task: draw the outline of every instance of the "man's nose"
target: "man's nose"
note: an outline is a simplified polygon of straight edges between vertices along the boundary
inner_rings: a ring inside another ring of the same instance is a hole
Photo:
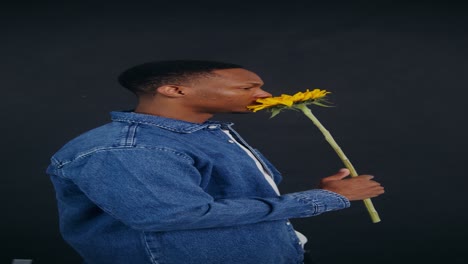
[[[271,95],[270,93],[265,91],[262,89],[260,89],[258,93],[254,96],[257,98],[265,98],[272,97],[272,93]]]

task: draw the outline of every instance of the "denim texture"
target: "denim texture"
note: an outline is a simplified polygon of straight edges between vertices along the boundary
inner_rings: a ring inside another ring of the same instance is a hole
[[[200,124],[131,112],[111,112],[112,122],[87,132],[70,141],[53,156],[47,171],[56,190],[62,236],[83,258],[86,263],[183,264],[283,264],[302,263],[304,252],[291,224],[288,219],[314,216],[326,212],[349,207],[350,203],[344,196],[324,190],[316,189],[278,196],[255,165],[254,161],[220,129],[228,129],[235,138],[253,152],[273,177],[277,185],[282,179],[277,169],[258,151],[249,146],[232,128],[232,123],[210,121]]]

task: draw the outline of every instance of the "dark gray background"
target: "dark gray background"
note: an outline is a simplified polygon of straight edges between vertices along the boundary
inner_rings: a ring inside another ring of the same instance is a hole
[[[108,121],[108,111],[132,108],[136,100],[116,83],[116,75],[125,68],[147,61],[165,59],[209,59],[238,63],[258,73],[266,83],[265,88],[276,95],[314,88],[329,89],[336,107],[326,109],[314,107],[313,111],[332,133],[360,173],[371,173],[386,187],[386,194],[373,200],[383,222],[372,224],[363,205],[357,201],[348,209],[311,218],[294,220],[295,227],[309,237],[308,246],[322,263],[468,263],[465,251],[468,232],[466,206],[466,102],[468,41],[465,5],[446,2],[402,3],[392,1],[315,4],[289,1],[283,3],[199,2],[189,4],[175,1],[170,4],[154,2],[142,4],[86,3],[79,4],[35,3],[3,4],[0,25],[2,32],[1,50],[2,118],[1,237],[1,263],[9,263],[14,258],[31,258],[36,263],[79,263],[80,259],[60,238],[53,187],[44,172],[51,155],[67,141],[85,131]],[[286,112],[269,121],[267,113],[240,115],[219,115],[217,119],[235,121],[237,130],[254,146],[263,151],[286,177],[280,189],[284,193],[304,190],[316,186],[320,178],[335,173],[341,166],[340,161],[313,124],[298,112]]]

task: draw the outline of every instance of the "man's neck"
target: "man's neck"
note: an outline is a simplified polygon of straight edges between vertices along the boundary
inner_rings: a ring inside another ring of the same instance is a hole
[[[140,104],[135,108],[134,112],[139,113],[158,116],[168,118],[180,120],[193,123],[203,123],[213,116],[212,114],[204,113],[196,113],[188,111],[185,109],[181,109],[173,106],[171,107],[164,107],[164,105],[160,105],[156,108],[157,107],[150,107]]]

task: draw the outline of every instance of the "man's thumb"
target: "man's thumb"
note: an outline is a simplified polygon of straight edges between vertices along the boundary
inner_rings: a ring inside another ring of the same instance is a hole
[[[323,179],[325,181],[332,181],[341,180],[348,176],[350,173],[351,172],[347,169],[345,168],[341,168],[336,174],[330,176]]]

